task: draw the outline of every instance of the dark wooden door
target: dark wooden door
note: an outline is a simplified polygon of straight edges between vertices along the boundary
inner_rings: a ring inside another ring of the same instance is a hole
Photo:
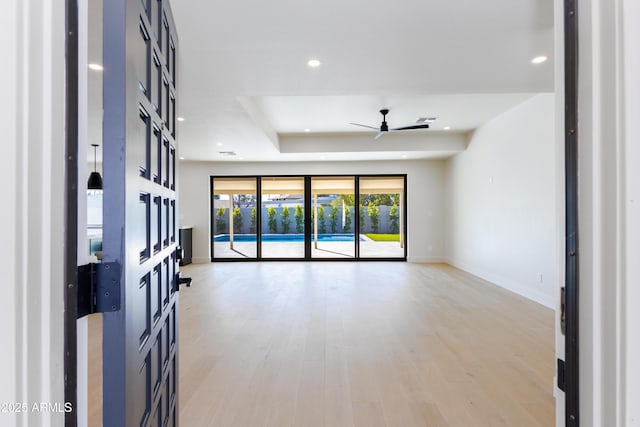
[[[176,64],[177,37],[169,2],[165,0],[110,0],[104,2],[104,80],[103,91],[104,113],[103,131],[104,207],[104,235],[103,242],[104,262],[116,262],[120,270],[121,292],[121,310],[104,314],[103,329],[103,426],[108,427],[139,426],[176,426],[178,422],[178,276],[176,213]]]

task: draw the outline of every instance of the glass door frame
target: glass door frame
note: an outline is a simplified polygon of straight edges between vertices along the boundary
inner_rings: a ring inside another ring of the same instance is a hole
[[[304,237],[303,250],[303,257],[262,257],[262,236],[263,232],[262,221],[258,222],[256,231],[260,237],[258,243],[260,248],[258,260],[263,261],[302,261],[309,260],[311,248],[310,236],[308,226],[310,229],[310,210],[308,211],[309,200],[310,178],[306,175],[282,175],[261,175],[257,177],[259,185],[258,192],[257,206],[260,207],[260,213],[262,210],[262,197],[263,193],[262,188],[262,180],[272,178],[280,178],[284,180],[299,179],[303,180],[303,198],[304,222],[303,233]]]
[[[408,221],[407,208],[408,203],[407,190],[407,174],[396,174],[391,173],[387,174],[364,174],[356,175],[356,220],[358,235],[362,233],[360,221],[360,211],[361,201],[360,197],[362,193],[361,188],[361,178],[367,179],[376,178],[391,178],[402,179],[402,190],[400,194],[400,202],[399,206],[401,210],[399,219],[400,219],[399,229],[401,246],[403,255],[400,257],[369,257],[361,255],[360,239],[357,239],[356,252],[357,260],[372,261],[390,261],[401,260],[406,261],[408,249],[407,238],[407,225]]]
[[[261,259],[261,235],[259,232],[260,228],[258,226],[261,222],[261,209],[259,209],[259,203],[260,199],[259,195],[261,190],[261,182],[258,176],[250,175],[221,175],[217,176],[210,176],[210,185],[209,191],[210,201],[209,205],[210,225],[209,239],[210,247],[210,261],[255,261]],[[247,180],[251,179],[255,180],[256,186],[256,232],[256,256],[254,257],[235,258],[225,257],[215,257],[215,247],[214,243],[215,231],[215,210],[214,185],[215,179],[230,179]]]
[[[407,174],[389,173],[387,174],[323,174],[303,175],[297,174],[233,175],[210,175],[209,195],[210,205],[209,211],[210,221],[209,243],[210,247],[210,258],[212,262],[290,261],[406,261],[408,241],[407,226],[408,221],[407,208],[408,204],[407,185]],[[279,257],[263,258],[262,253],[262,178],[304,178],[304,257],[294,258]],[[256,206],[260,208],[256,210],[256,258],[216,258],[214,251],[214,223],[215,219],[214,208],[214,182],[216,178],[256,179]],[[354,257],[312,257],[312,245],[313,239],[311,214],[312,210],[312,178],[354,178],[354,184],[354,253]],[[377,178],[388,177],[401,178],[403,182],[403,189],[400,206],[401,223],[400,236],[403,249],[403,255],[399,257],[360,257],[360,250],[360,178]]]
[[[357,175],[333,174],[331,175],[311,175],[310,178],[311,183],[310,196],[311,197],[310,208],[313,212],[313,214],[310,218],[313,227],[312,227],[310,236],[311,240],[310,244],[311,250],[310,254],[311,260],[353,260],[357,259],[358,245],[357,230],[355,222],[353,224],[354,241],[353,256],[342,254],[345,256],[335,257],[313,257],[313,249],[318,249],[315,243],[316,232],[315,223],[316,220],[315,215],[316,209],[315,205],[316,197],[313,184],[314,178],[322,182],[323,179],[327,181],[348,179],[353,180],[353,192],[354,202],[356,199]],[[355,219],[358,213],[355,205],[353,213]],[[319,193],[322,194],[338,194],[336,193]],[[352,194],[350,193],[339,193],[342,194]],[[357,206],[357,201],[353,203]]]

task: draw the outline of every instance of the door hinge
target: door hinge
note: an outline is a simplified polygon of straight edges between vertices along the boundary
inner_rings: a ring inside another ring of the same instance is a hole
[[[92,263],[84,265],[78,267],[77,271],[78,283],[77,318],[83,317],[89,314],[96,313],[112,312],[120,310],[120,296],[121,292],[120,285],[120,265],[116,262],[104,262],[102,263]]]
[[[558,388],[564,392],[565,390],[565,361],[560,359],[557,359],[557,384]]]

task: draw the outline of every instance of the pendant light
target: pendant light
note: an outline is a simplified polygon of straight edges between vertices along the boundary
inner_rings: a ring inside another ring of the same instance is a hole
[[[94,148],[94,170],[89,177],[87,186],[89,190],[102,190],[103,188],[102,178],[99,172],[97,172],[97,165],[96,156],[98,144],[91,144]]]

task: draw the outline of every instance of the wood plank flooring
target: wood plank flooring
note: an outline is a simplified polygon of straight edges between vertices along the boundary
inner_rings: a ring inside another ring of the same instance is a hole
[[[183,275],[193,277],[193,286],[181,290],[180,301],[180,416],[182,426],[361,426],[365,427],[454,426],[552,426],[555,420],[553,395],[554,355],[553,311],[448,266],[385,262],[264,263],[216,263],[182,267]]]
[[[193,285],[180,292],[180,420],[182,426],[275,426],[377,427],[444,426],[553,426],[554,324],[553,311],[446,265],[425,265],[396,262],[343,263],[339,262],[268,262],[260,263],[215,263],[182,267],[183,275],[193,277]],[[90,426],[101,426],[101,318],[90,317]]]

